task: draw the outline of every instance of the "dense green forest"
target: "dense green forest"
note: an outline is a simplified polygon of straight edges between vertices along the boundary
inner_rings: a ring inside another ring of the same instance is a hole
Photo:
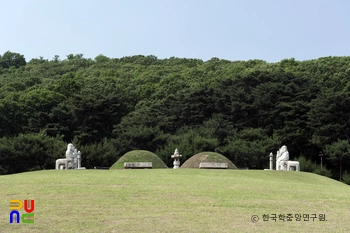
[[[198,152],[213,151],[221,153],[231,160],[237,167],[255,169],[268,168],[269,152],[275,153],[283,144],[288,147],[291,159],[301,161],[301,169],[327,176],[350,183],[350,147],[347,136],[350,132],[350,57],[327,57],[305,61],[296,61],[293,57],[273,64],[261,60],[231,61],[216,58],[206,61],[195,59],[176,58],[160,59],[154,56],[138,56],[111,58],[101,55],[93,59],[84,58],[82,54],[70,54],[62,61],[57,55],[51,60],[40,58],[26,61],[23,54],[7,51],[0,58],[0,174],[8,174],[41,169],[54,169],[55,159],[64,157],[67,143],[72,142],[82,153],[82,164],[88,168],[96,166],[110,166],[123,154],[134,149],[144,149],[156,153],[168,166],[172,165],[171,155],[177,147],[183,156],[182,162]],[[320,165],[320,153],[324,154],[322,171]]]

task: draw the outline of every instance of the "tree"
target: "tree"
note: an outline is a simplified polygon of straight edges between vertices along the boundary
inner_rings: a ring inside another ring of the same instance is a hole
[[[109,167],[121,156],[120,149],[121,149],[116,140],[112,139],[107,139],[105,138],[98,143],[94,143],[83,146],[79,146],[79,149],[82,153],[82,159],[81,163],[87,168],[92,168],[96,166]]]
[[[20,95],[17,91],[17,93],[11,93],[7,95],[4,99],[1,99],[0,106],[0,137],[6,136],[7,137],[13,136],[23,132],[24,118],[22,109],[18,101],[19,97],[20,99]]]
[[[19,99],[19,105],[21,108],[23,116],[26,120],[27,124],[24,125],[23,129],[28,132],[37,132],[43,129],[49,122],[50,124],[49,117],[49,113],[51,112],[52,108],[56,106],[65,99],[65,96],[57,92],[41,88],[43,89],[33,90],[21,95]]]
[[[102,63],[107,62],[111,59],[101,54],[97,56],[96,56],[94,60],[98,63]]]
[[[311,141],[318,146],[321,147],[324,145],[329,144],[335,141],[340,138],[344,138],[344,131],[347,132],[350,128],[350,96],[349,92],[337,91],[330,88],[324,88],[318,95],[316,99],[312,100],[310,104],[310,110],[308,113],[308,125],[313,133]]]
[[[74,55],[75,54],[68,54],[70,55],[66,55],[66,56],[68,60],[73,60],[75,58]]]
[[[62,137],[48,137],[43,131],[38,133],[34,133],[20,134],[17,136],[9,138],[0,138],[0,173],[7,174],[30,171],[34,170],[53,169],[55,166],[55,160],[64,157],[64,152],[67,145],[62,141]]]
[[[55,55],[52,61],[56,63],[59,63],[60,62],[59,57],[59,55]]]
[[[219,148],[217,152],[221,153],[228,157],[236,166],[241,167],[248,167],[256,169],[268,168],[269,153],[279,146],[281,142],[276,136],[274,139],[268,137],[266,131],[260,128],[247,128],[230,137],[226,138],[227,144],[224,146]]]
[[[339,162],[339,181],[343,180],[342,179],[342,167],[343,163],[347,163],[350,162],[350,146],[347,140],[338,140],[326,146],[325,147],[325,153],[330,156],[330,160],[334,161]]]
[[[26,65],[26,61],[23,54],[22,56],[21,54],[8,51],[7,50],[0,58],[0,66],[4,68],[9,68],[12,66],[13,66],[17,68],[21,67]]]

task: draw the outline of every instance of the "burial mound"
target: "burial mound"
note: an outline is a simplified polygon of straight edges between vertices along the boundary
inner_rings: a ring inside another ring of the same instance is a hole
[[[132,150],[134,151],[130,151],[125,154],[114,163],[110,168],[111,169],[124,169],[124,162],[152,162],[152,167],[153,169],[158,168],[167,168],[167,167],[163,161],[155,154],[149,151],[143,150]]]
[[[199,168],[199,164],[203,162],[214,163],[227,163],[228,165],[228,169],[237,169],[237,167],[227,158],[221,154],[214,152],[202,152],[193,156],[184,162],[181,168]]]

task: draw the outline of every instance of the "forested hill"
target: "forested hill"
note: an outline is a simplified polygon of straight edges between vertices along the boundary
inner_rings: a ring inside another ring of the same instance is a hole
[[[215,151],[224,154],[238,167],[248,167],[252,169],[268,168],[268,156],[270,152],[275,153],[283,144],[288,147],[291,159],[302,159],[302,169],[337,178],[350,169],[350,146],[346,138],[350,131],[350,57],[328,57],[305,61],[286,59],[276,63],[268,63],[261,60],[231,61],[214,58],[208,61],[178,58],[160,59],[154,56],[137,56],[118,58],[110,58],[100,55],[93,59],[84,59],[83,54],[69,55],[62,61],[57,55],[50,61],[41,58],[25,61],[24,55],[8,51],[0,57],[0,173],[5,174],[40,169],[53,169],[55,159],[64,157],[67,142],[73,142],[83,155],[83,165],[89,168],[96,166],[110,166],[124,153],[133,149],[143,149],[151,151],[160,156],[169,167],[172,163],[171,156],[177,147],[185,160],[198,152]],[[320,170],[320,150],[324,155],[323,171]],[[349,178],[346,173],[344,179]]]

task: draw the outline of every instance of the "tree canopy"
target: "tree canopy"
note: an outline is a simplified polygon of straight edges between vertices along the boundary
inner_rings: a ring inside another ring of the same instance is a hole
[[[338,178],[340,173],[350,171],[350,156],[340,156],[345,147],[339,142],[347,139],[346,135],[350,132],[350,57],[326,57],[304,61],[296,61],[293,57],[273,64],[261,60],[231,61],[214,58],[207,61],[173,57],[166,59],[141,55],[118,58],[109,58],[101,54],[94,59],[84,58],[82,54],[69,54],[63,61],[56,55],[52,60],[34,59],[26,62],[22,54],[6,51],[0,58],[0,173],[5,174],[30,170],[54,168],[54,159],[64,156],[65,143],[72,142],[81,149],[86,167],[110,166],[121,156],[131,150],[148,150],[158,154],[169,167],[172,163],[170,156],[177,147],[185,160],[197,153],[204,151],[215,151],[224,155],[239,167],[258,169],[268,168],[268,153],[277,151],[280,146],[287,145],[292,160],[302,156],[308,161],[320,164],[319,151],[325,152],[324,163],[332,172],[332,178]],[[36,157],[41,153],[52,153],[45,157]],[[30,158],[35,163],[20,164]],[[31,143],[37,149],[30,149],[26,143]]]

